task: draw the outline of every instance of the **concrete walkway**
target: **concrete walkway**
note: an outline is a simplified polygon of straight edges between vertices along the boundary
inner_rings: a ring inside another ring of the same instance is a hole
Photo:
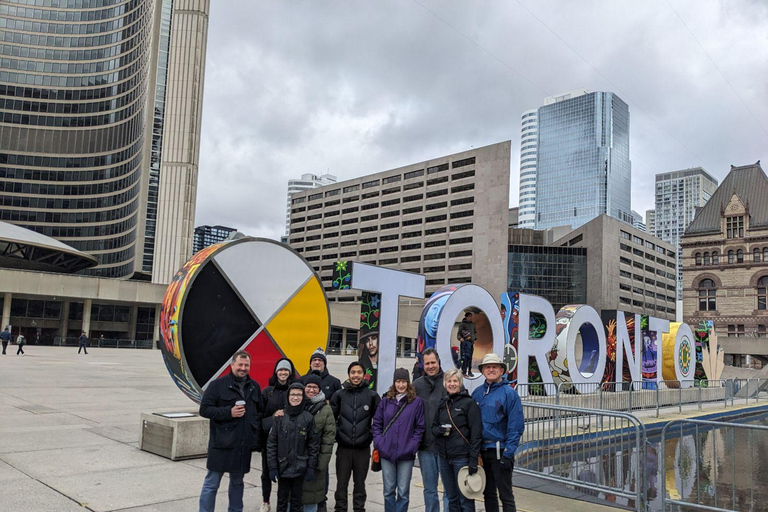
[[[27,346],[25,357],[15,355],[15,347],[0,359],[0,510],[18,512],[130,511],[135,512],[170,512],[195,511],[205,471],[205,459],[174,462],[137,449],[141,412],[197,409],[172,383],[158,350],[105,349],[90,348],[88,355],[78,355],[75,348]],[[520,512],[603,512],[617,509],[524,489],[515,489]],[[252,462],[252,470],[246,477],[245,503],[247,512],[256,511],[261,503],[260,461],[257,453]],[[368,512],[383,512],[381,476],[368,474]],[[420,472],[414,468],[410,510],[420,512],[424,510]],[[336,376],[345,375],[351,356],[331,356],[328,367]],[[224,481],[216,511],[226,511],[226,485]],[[405,359],[397,364],[410,369],[414,361]],[[331,489],[335,489],[335,477],[331,463]],[[484,512],[483,502],[477,502],[477,512]],[[273,490],[273,511],[277,499]]]

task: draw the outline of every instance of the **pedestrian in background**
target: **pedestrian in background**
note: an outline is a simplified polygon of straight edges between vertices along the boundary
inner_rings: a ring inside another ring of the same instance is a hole
[[[87,355],[87,350],[88,338],[85,331],[82,331],[82,333],[78,340],[79,349],[78,350],[78,354],[80,354],[81,350],[84,351],[84,355]]]
[[[6,355],[6,351],[8,344],[9,343],[11,339],[11,335],[7,326],[1,333],[0,331],[0,340],[2,344],[2,355]]]
[[[18,347],[16,355],[20,354],[24,357],[24,352],[23,347],[26,343],[26,340],[22,333],[20,332],[17,338],[17,345]]]
[[[439,453],[439,467],[445,493],[449,501],[449,512],[475,512],[474,500],[469,499],[459,492],[458,474],[461,469],[467,467],[470,475],[478,472],[478,458],[483,437],[483,428],[480,409],[464,387],[461,371],[457,369],[451,369],[444,373],[444,384],[447,395],[438,406],[430,429],[435,437],[436,448]]]
[[[377,409],[372,424],[374,449],[378,450],[380,456],[385,506],[385,512],[406,512],[408,508],[411,476],[415,457],[421,443],[425,430],[424,402],[418,397],[412,384],[408,370],[404,368],[397,368],[394,373],[394,381]]]
[[[512,485],[512,474],[514,466],[514,456],[524,429],[524,420],[521,402],[517,393],[509,384],[504,377],[506,366],[497,354],[486,354],[478,368],[485,378],[484,384],[474,390],[471,398],[479,405],[482,417],[483,437],[481,454],[486,476],[484,499],[486,512],[499,512],[498,500],[501,500],[504,512],[517,512]]]

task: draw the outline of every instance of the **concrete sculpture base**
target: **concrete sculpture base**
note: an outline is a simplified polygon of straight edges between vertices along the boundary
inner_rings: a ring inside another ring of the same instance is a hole
[[[206,457],[207,453],[209,434],[209,420],[201,417],[194,413],[187,417],[169,417],[161,415],[174,415],[180,413],[176,411],[172,413],[142,413],[139,443],[139,449],[174,460]]]

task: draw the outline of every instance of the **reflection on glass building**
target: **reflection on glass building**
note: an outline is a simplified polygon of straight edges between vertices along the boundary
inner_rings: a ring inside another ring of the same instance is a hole
[[[550,301],[556,311],[568,304],[583,304],[587,302],[587,249],[582,247],[558,247],[527,245],[510,245],[508,249],[508,275],[507,289],[511,292],[517,292],[540,296]]]
[[[608,92],[588,92],[581,90],[548,99],[538,110],[538,134],[536,182],[536,230],[565,225],[576,228],[604,213],[625,222],[632,223],[630,202],[631,168],[629,157],[629,108],[616,94]]]

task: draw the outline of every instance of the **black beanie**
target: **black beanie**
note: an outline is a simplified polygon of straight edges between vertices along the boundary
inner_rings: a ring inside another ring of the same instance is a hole
[[[317,374],[311,373],[304,377],[304,386],[306,386],[310,384],[314,384],[321,388],[322,380]]]
[[[393,382],[399,380],[404,380],[410,383],[410,375],[407,369],[403,368],[399,368],[395,370],[394,375]]]

